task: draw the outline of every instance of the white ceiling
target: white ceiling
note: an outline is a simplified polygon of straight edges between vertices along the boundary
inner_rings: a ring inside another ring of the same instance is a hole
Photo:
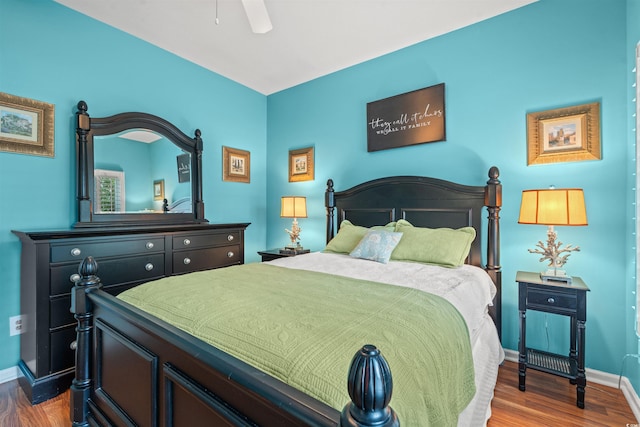
[[[274,29],[265,34],[256,34],[252,32],[240,0],[217,0],[218,25],[216,21],[216,0],[55,0],[59,3],[128,33],[259,92],[267,95],[492,17],[537,1],[533,0],[264,0]]]

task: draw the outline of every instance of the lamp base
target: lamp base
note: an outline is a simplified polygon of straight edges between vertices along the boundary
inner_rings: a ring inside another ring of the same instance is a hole
[[[567,284],[572,284],[572,277],[567,275],[564,270],[556,269],[550,269],[540,273],[541,280],[547,280],[552,281],[563,282]]]

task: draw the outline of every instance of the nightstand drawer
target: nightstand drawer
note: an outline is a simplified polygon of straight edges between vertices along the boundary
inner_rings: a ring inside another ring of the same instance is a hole
[[[529,287],[527,294],[527,308],[538,309],[546,311],[550,309],[553,311],[564,311],[575,312],[577,305],[577,299],[576,294],[572,293],[553,292]]]

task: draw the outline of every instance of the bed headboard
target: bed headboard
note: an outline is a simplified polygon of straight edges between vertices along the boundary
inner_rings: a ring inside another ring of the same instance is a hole
[[[363,183],[346,190],[335,192],[333,180],[328,180],[325,195],[325,204],[327,211],[327,242],[333,238],[341,221],[347,219],[356,225],[367,226],[382,225],[400,219],[405,219],[415,226],[434,228],[446,227],[455,228],[470,226],[475,228],[477,235],[472,245],[466,263],[485,268],[498,288],[498,294],[494,303],[494,321],[500,326],[501,282],[499,231],[499,211],[501,206],[502,190],[498,167],[489,168],[487,185],[477,186],[469,186],[429,177],[401,176],[382,178]],[[482,212],[485,207],[488,212],[488,229],[486,233],[481,232]],[[486,242],[487,251],[484,266],[482,260],[482,241]]]

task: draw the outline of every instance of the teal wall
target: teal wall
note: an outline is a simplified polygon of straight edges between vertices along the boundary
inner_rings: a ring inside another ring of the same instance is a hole
[[[628,188],[632,190],[636,188],[636,178],[635,169],[637,165],[635,161],[637,129],[640,120],[636,117],[637,99],[637,87],[636,80],[639,72],[636,68],[636,46],[640,46],[640,0],[628,0],[626,17],[627,27],[627,43],[626,50],[627,54],[626,75],[627,102],[628,140],[627,148],[628,156]],[[628,233],[626,273],[627,285],[627,307],[637,307],[637,277],[635,260],[637,251],[636,230],[636,204],[634,203],[635,191],[628,191],[628,218],[627,223]],[[627,342],[628,354],[636,354],[640,352],[638,336],[639,331],[631,326],[636,324],[637,309],[635,310],[625,310],[627,330]],[[640,391],[640,360],[627,358],[621,367],[625,376],[630,378],[636,389]]]
[[[514,280],[517,270],[537,271],[544,267],[527,249],[546,238],[546,227],[516,224],[522,189],[556,187],[579,187],[585,190],[589,227],[558,227],[560,240],[581,246],[581,252],[571,254],[566,268],[571,275],[581,276],[592,289],[588,296],[587,367],[618,374],[624,354],[637,351],[633,325],[626,320],[633,316],[628,297],[631,207],[628,104],[627,2],[594,0],[543,0],[511,12],[269,96],[268,101],[268,244],[273,247],[285,241],[286,220],[278,218],[278,199],[285,194],[308,196],[310,217],[301,221],[303,245],[320,250],[324,244],[323,190],[328,177],[334,180],[337,191],[376,177],[399,174],[436,176],[469,184],[485,183],[490,165],[499,166],[504,187],[501,229],[503,280],[503,342],[506,348],[517,349],[518,337],[517,289]],[[368,153],[366,147],[366,103],[443,82],[446,86],[447,141]],[[526,113],[598,101],[601,105],[602,160],[526,166]],[[568,322],[563,318],[537,313],[529,314],[528,342],[542,349],[567,353],[568,345]],[[287,150],[315,146],[316,180],[300,183],[287,183]]]
[[[266,240],[266,100],[265,96],[49,0],[0,0],[0,91],[55,104],[55,158],[48,158],[0,152],[0,370],[17,365],[19,358],[19,336],[9,337],[8,317],[19,314],[19,283],[20,243],[10,230],[61,229],[70,227],[76,221],[75,180],[74,112],[78,100],[86,100],[91,116],[100,117],[127,111],[142,111],[166,118],[188,135],[193,135],[196,128],[201,129],[204,143],[203,161],[203,195],[206,217],[212,222],[252,222],[247,230],[246,261],[258,261],[256,251],[264,249]],[[223,182],[222,177],[222,145],[251,151],[251,184]]]
[[[8,337],[8,317],[19,314],[19,243],[9,230],[67,228],[75,221],[74,108],[79,99],[87,100],[92,116],[105,116],[124,111],[144,111],[164,117],[189,134],[200,127],[204,139],[203,174],[206,217],[213,222],[248,221],[246,262],[257,261],[256,250],[285,244],[290,221],[278,218],[281,195],[303,195],[308,197],[309,217],[300,221],[303,245],[317,251],[324,246],[324,191],[327,178],[334,179],[338,191],[368,179],[397,174],[429,175],[475,185],[486,181],[489,166],[498,165],[503,183],[502,238],[504,346],[516,350],[518,333],[517,294],[514,279],[516,270],[538,270],[543,266],[526,250],[545,237],[546,228],[516,224],[522,189],[551,186],[585,188],[590,226],[558,229],[561,241],[579,245],[583,251],[572,254],[566,267],[570,274],[581,276],[590,286],[587,331],[587,367],[617,374],[624,354],[638,352],[634,325],[634,190],[632,78],[632,47],[640,37],[638,0],[543,0],[520,9],[266,97],[49,0],[0,0],[0,40],[11,41],[0,44],[0,91],[56,104],[55,159],[0,152],[0,349],[0,370],[16,365],[19,358],[19,337]],[[446,84],[447,141],[369,153],[366,149],[366,103],[442,82]],[[526,113],[596,101],[601,103],[602,160],[526,166]],[[552,316],[531,316],[529,336],[533,343],[553,351],[564,351],[567,345],[566,321]],[[251,184],[222,182],[221,146],[251,150]],[[315,146],[315,181],[288,183],[288,150]],[[640,379],[633,366],[631,378],[637,389]]]

